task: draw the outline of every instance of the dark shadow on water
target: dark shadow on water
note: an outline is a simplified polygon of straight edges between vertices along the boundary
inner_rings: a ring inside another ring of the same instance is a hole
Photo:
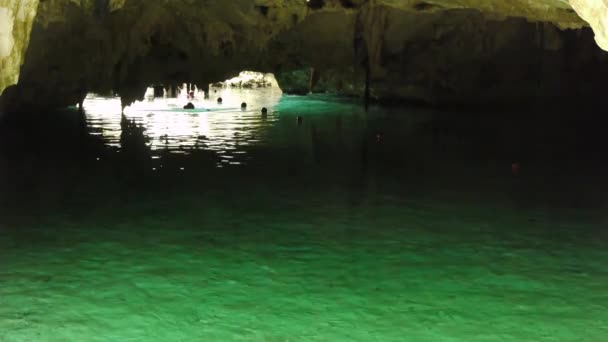
[[[310,196],[341,198],[353,208],[369,206],[389,198],[407,199],[428,198],[457,202],[468,201],[496,202],[523,210],[538,208],[570,209],[599,208],[607,204],[608,182],[606,178],[608,137],[604,132],[606,119],[593,112],[553,108],[545,112],[484,110],[439,111],[406,107],[370,107],[369,112],[355,106],[343,110],[300,114],[298,107],[282,112],[273,125],[260,119],[262,129],[258,143],[238,147],[247,158],[247,164],[218,168],[220,152],[208,149],[214,142],[205,137],[182,154],[163,150],[151,151],[147,127],[124,116],[120,120],[120,147],[108,146],[101,136],[92,134],[84,113],[74,109],[5,121],[0,128],[0,213],[17,217],[44,217],[49,213],[65,212],[75,215],[85,215],[99,207],[126,206],[150,203],[165,203],[181,197],[205,198],[216,196],[228,206],[239,206],[241,197],[263,195],[279,201],[303,201]],[[512,173],[513,162],[521,166],[517,175]],[[300,126],[294,118],[300,115],[303,119]],[[234,129],[220,126],[212,129]],[[243,205],[255,206],[255,201]]]

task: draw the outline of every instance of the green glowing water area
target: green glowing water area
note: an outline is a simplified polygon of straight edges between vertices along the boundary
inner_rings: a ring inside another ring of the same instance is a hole
[[[608,335],[608,298],[607,139],[599,113],[562,108],[549,110],[482,109],[434,110],[408,106],[372,107],[366,112],[359,101],[323,95],[291,96],[268,90],[219,90],[225,101],[195,99],[196,110],[182,110],[185,99],[148,99],[127,108],[123,117],[117,99],[88,96],[83,115],[74,109],[34,116],[26,123],[5,123],[0,130],[0,341],[546,341],[604,341]],[[261,107],[270,109],[266,117],[261,116]],[[249,103],[246,110],[239,109],[242,101]]]

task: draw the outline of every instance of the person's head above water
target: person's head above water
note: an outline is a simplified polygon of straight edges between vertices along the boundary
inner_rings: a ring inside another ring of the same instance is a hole
[[[223,101],[223,100],[220,96],[217,100],[218,103],[222,103]]]
[[[242,109],[243,107],[243,109],[247,107],[247,103],[246,102],[242,102],[241,107]]]
[[[193,104],[190,102],[188,103],[182,108],[187,109],[193,109],[195,108]]]
[[[268,111],[266,107],[264,107],[261,109],[261,113],[265,115],[265,113],[266,115]]]

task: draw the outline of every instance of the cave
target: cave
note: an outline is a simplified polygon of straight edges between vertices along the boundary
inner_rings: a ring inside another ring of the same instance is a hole
[[[603,341],[608,328],[608,229],[608,119],[603,112],[608,63],[608,5],[603,0],[0,0],[0,341],[507,341]]]
[[[135,1],[101,1],[79,4],[69,1],[10,1],[3,9],[2,50],[1,110],[6,113],[42,108],[59,108],[79,102],[87,92],[120,94],[125,104],[141,99],[148,84],[188,82],[203,85],[233,77],[243,70],[257,70],[275,74],[287,93],[327,92],[356,97],[369,97],[380,102],[407,101],[435,105],[532,102],[539,101],[588,101],[598,98],[607,66],[603,45],[602,28],[597,26],[592,4],[573,2],[573,8],[556,4],[548,10],[534,3],[518,6],[497,5],[490,8],[472,3],[470,8],[451,6],[449,1],[401,3],[392,1],[292,1],[284,6],[267,0],[259,3],[231,2],[190,7],[181,1],[164,4],[146,4]],[[316,71],[314,88],[310,89],[310,69]],[[239,16],[252,18],[244,22]]]

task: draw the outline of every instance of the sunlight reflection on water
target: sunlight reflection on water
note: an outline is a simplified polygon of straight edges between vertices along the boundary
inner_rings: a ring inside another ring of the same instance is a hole
[[[148,145],[154,156],[162,152],[187,154],[194,150],[206,150],[215,151],[224,163],[237,164],[244,162],[245,152],[242,147],[262,143],[264,130],[279,119],[273,109],[279,103],[282,93],[278,88],[266,88],[264,89],[218,89],[216,93],[212,90],[211,99],[204,99],[202,92],[196,94],[194,99],[188,100],[184,94],[176,98],[156,98],[147,95],[145,99],[125,108],[124,114],[126,119],[140,125],[145,129],[144,134],[149,140]],[[84,104],[90,134],[101,136],[108,147],[122,148],[121,137],[122,130],[121,126],[120,99],[113,97],[101,97],[90,93]],[[186,110],[181,108],[188,102],[192,102],[196,109]],[[264,106],[270,109],[268,117],[262,117],[261,110]],[[242,101],[248,104],[246,111],[241,109]],[[217,100],[221,96],[224,103],[218,105]]]

